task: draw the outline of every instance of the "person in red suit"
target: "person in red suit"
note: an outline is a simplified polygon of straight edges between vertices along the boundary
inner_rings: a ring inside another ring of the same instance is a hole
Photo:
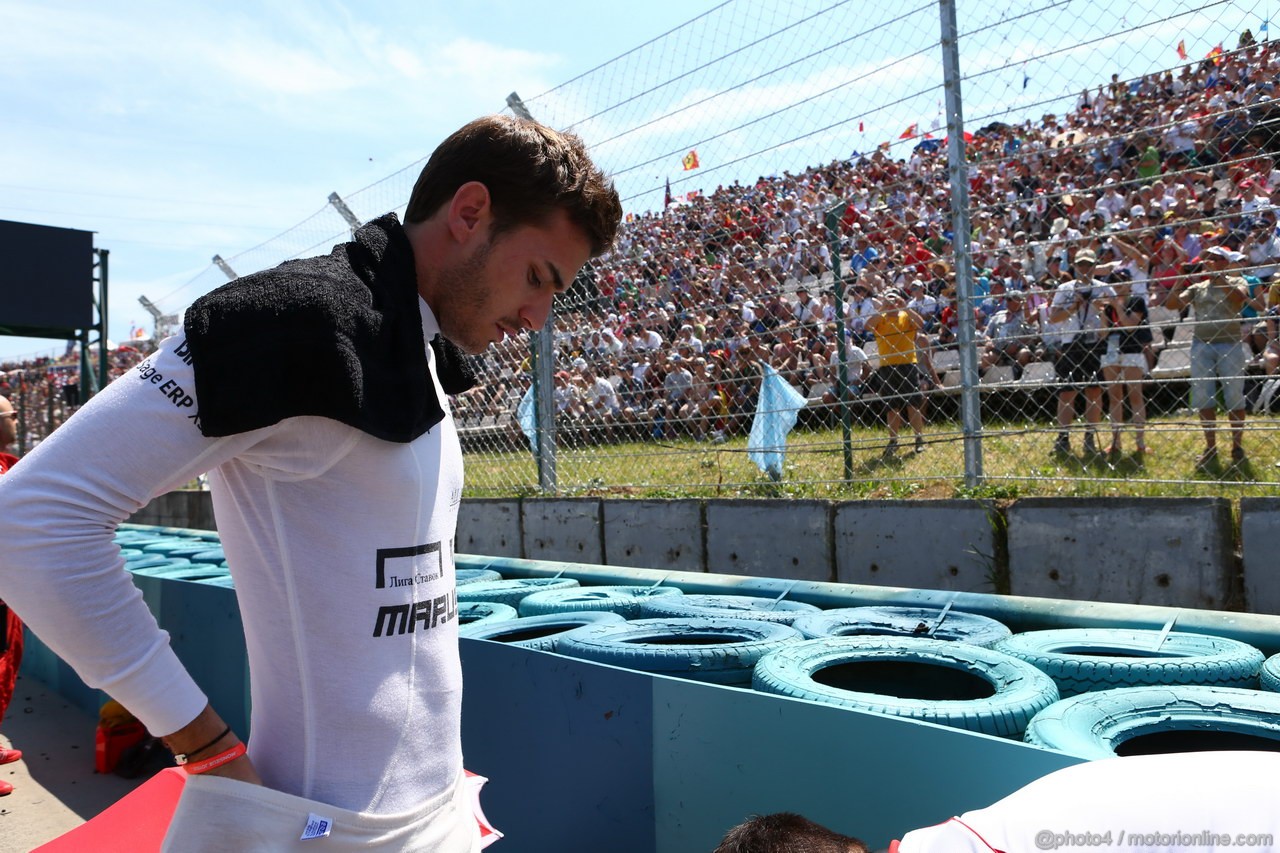
[[[3,718],[12,697],[23,650],[23,633],[22,622],[0,599],[0,723]],[[0,396],[0,476],[5,473],[19,460],[7,450],[17,439],[17,413],[7,398]],[[22,753],[18,750],[0,747],[0,765],[7,764],[21,759]],[[0,778],[0,796],[8,795],[13,789],[12,784]]]

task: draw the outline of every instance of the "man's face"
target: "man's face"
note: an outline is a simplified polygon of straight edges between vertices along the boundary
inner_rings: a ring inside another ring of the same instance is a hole
[[[544,225],[519,225],[478,246],[467,258],[437,271],[436,303],[433,307],[445,337],[469,353],[478,354],[489,345],[527,329],[541,329],[549,315],[554,293],[565,291],[590,256],[590,241],[563,211],[556,211]]]
[[[3,450],[15,442],[17,438],[17,428],[16,413],[12,405],[7,398],[0,396],[0,450]]]

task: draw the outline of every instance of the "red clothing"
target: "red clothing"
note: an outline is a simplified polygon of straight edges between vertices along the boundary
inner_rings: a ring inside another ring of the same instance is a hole
[[[2,720],[12,697],[23,653],[23,625],[16,615],[0,600],[0,722]],[[19,460],[14,455],[0,452],[0,475],[6,472]]]

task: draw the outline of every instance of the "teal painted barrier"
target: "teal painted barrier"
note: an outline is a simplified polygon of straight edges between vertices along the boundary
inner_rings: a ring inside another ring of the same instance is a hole
[[[463,640],[461,649],[466,692],[463,720],[465,765],[491,780],[484,793],[484,808],[514,850],[547,853],[586,849],[625,853],[688,853],[711,850],[727,828],[753,813],[793,810],[879,846],[909,830],[988,804],[1043,774],[1080,761],[1061,753],[956,729],[728,687],[642,673],[499,643]],[[787,598],[828,608],[867,605],[952,607],[998,619],[1017,631],[1053,627],[1162,627],[1174,619],[1177,629],[1212,633],[1246,641],[1270,654],[1280,651],[1280,617],[728,576],[459,555],[458,568],[489,568],[511,578],[563,575],[589,585],[671,584],[689,593],[728,593]],[[229,576],[190,581],[173,575],[217,568],[170,563],[134,574],[145,600],[171,638],[172,647],[220,712],[240,732],[248,731],[248,676],[239,614]],[[22,669],[85,707],[95,708],[102,695],[90,690],[35,639]]]

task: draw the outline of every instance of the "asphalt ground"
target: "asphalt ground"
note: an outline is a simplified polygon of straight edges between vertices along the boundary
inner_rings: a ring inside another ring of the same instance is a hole
[[[11,704],[0,727],[0,745],[22,750],[23,760],[0,766],[0,779],[13,784],[14,792],[0,798],[0,853],[26,853],[85,822],[141,784],[146,777],[131,780],[94,772],[94,740],[97,718],[68,702],[41,682],[20,674]]]

